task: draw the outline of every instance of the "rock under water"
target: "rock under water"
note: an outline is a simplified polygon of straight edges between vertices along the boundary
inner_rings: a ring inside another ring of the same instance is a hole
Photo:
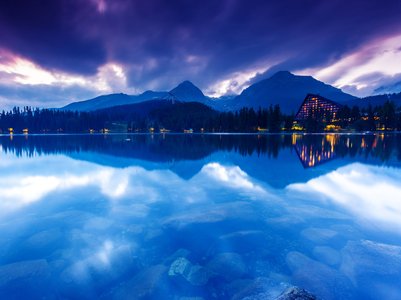
[[[317,300],[316,296],[315,296],[307,291],[298,287],[291,287],[286,290],[278,297],[274,300]]]

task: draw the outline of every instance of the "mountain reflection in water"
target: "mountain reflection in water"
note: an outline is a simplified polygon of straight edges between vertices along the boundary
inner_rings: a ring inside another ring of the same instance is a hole
[[[0,136],[0,299],[20,299],[27,295],[31,298],[180,299],[273,299],[289,286],[298,285],[325,299],[401,299],[401,185],[401,135],[152,135]]]
[[[19,156],[25,155],[29,156],[45,154],[75,154],[89,152],[93,152],[120,157],[137,159],[156,162],[166,162],[180,160],[197,160],[202,159],[218,151],[237,152],[243,156],[247,156],[255,154],[259,156],[263,155],[276,158],[282,149],[294,148],[304,168],[312,167],[331,160],[337,156],[364,159],[378,159],[385,163],[392,159],[392,154],[401,161],[401,140],[399,134],[351,135],[327,134],[305,135],[301,134],[285,135],[202,135],[161,134],[151,135],[146,134],[132,135],[38,135],[18,137],[0,136],[1,145],[4,152],[11,152]]]

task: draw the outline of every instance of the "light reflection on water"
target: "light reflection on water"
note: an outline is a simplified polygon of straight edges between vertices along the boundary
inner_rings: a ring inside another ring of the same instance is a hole
[[[251,136],[195,136],[181,135],[109,136],[58,136],[0,137],[0,298],[17,299],[29,294],[33,298],[77,298],[132,299],[185,299],[189,297],[201,297],[205,299],[244,299],[248,297],[274,298],[288,286],[298,285],[325,299],[401,299],[401,208],[401,139],[398,135],[356,136],[321,135]]]

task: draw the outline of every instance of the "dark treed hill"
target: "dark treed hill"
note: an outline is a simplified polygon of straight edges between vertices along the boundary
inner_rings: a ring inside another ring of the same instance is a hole
[[[106,109],[96,111],[95,113],[105,117],[107,120],[117,120],[120,122],[126,123],[129,128],[140,130],[147,130],[150,126],[157,130],[164,128],[174,131],[180,131],[193,128],[199,129],[208,126],[211,119],[217,116],[218,112],[207,106],[198,102],[182,102],[171,100],[160,99],[156,100],[147,101],[136,104],[117,106]]]
[[[150,100],[134,104],[120,105],[94,111],[95,113],[108,115],[122,119],[128,119],[134,117],[146,117],[152,110],[159,109],[165,109],[172,106],[175,104],[181,104],[173,100],[156,99],[154,100]]]
[[[25,129],[30,133],[79,133],[88,132],[89,129],[104,126],[105,120],[98,114],[94,114],[86,112],[68,111],[49,109],[33,109],[30,107],[24,107],[21,109],[16,107],[9,111],[3,111],[0,115],[0,133],[22,133]]]
[[[287,128],[291,127],[292,118],[281,114],[279,106],[255,110],[251,108],[243,108],[235,112],[219,112],[199,102],[182,102],[171,100],[160,99],[147,101],[135,104],[117,106],[90,112],[85,112],[43,109],[32,109],[28,106],[22,109],[16,108],[7,112],[3,111],[0,115],[0,133],[74,133],[97,132],[135,132],[164,131],[181,132],[191,129],[195,132],[256,132],[260,130],[268,130],[272,132],[277,132],[281,130],[281,126],[285,123]]]
[[[265,109],[243,108],[235,112],[220,112],[204,104],[197,102],[183,102],[162,99],[158,100],[147,101],[137,104],[118,106],[93,112],[92,114],[96,115],[102,120],[108,120],[108,127],[118,123],[127,125],[126,131],[137,131],[142,132],[147,131],[151,128],[156,132],[162,129],[169,130],[175,132],[192,129],[196,132],[256,132],[260,128],[268,129],[272,132],[277,132],[281,130],[281,124],[286,123],[286,128],[291,127],[292,118],[288,116],[283,116],[278,105]]]
[[[393,94],[389,94],[375,95],[366,97],[359,99],[355,99],[350,101],[346,103],[348,106],[355,106],[355,105],[361,108],[366,108],[370,106],[374,107],[378,106],[382,106],[388,101],[390,101],[394,103],[396,107],[401,107],[401,93],[391,93]]]

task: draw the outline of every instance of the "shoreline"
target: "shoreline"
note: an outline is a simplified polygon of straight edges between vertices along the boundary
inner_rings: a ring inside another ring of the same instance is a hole
[[[32,136],[92,136],[90,135],[97,136],[120,135],[148,135],[152,136],[157,135],[179,135],[188,136],[217,135],[253,135],[258,136],[265,135],[263,136],[288,135],[375,135],[390,134],[394,135],[401,134],[401,131],[384,131],[362,132],[303,132],[297,131],[289,132],[285,131],[285,132],[230,132],[206,132],[202,133],[198,132],[189,133],[177,132],[159,132],[155,133],[147,132],[119,132],[97,133],[34,133],[26,134],[22,133],[4,134],[0,134],[0,137],[6,137],[21,136],[25,137]]]

